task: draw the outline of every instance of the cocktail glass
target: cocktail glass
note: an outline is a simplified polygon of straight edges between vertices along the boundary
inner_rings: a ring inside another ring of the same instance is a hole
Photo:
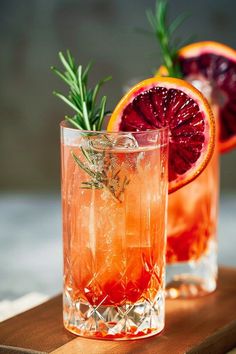
[[[160,332],[164,326],[164,282],[166,238],[167,192],[168,132],[166,128],[154,131],[129,133],[125,132],[112,133],[106,132],[82,131],[68,127],[66,122],[61,122],[62,185],[64,260],[64,325],[69,331],[82,336],[95,338],[120,340],[125,339],[133,339],[151,336]]]
[[[218,168],[219,154],[216,140],[213,155],[208,165],[202,173],[194,180],[184,187],[169,195],[168,204],[168,226],[167,249],[167,277],[166,292],[168,297],[173,298],[183,297],[185,298],[199,296],[207,294],[215,290],[217,277],[217,243],[216,238],[217,228],[219,176]],[[215,117],[217,119],[217,107],[213,102],[211,98],[211,88],[208,82],[192,79],[191,83],[199,89],[208,100],[210,104]]]

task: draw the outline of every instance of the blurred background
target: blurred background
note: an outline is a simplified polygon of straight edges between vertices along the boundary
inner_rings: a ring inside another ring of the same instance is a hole
[[[65,105],[51,94],[54,89],[64,92],[64,86],[50,70],[51,65],[59,66],[58,51],[69,48],[82,64],[86,64],[92,59],[94,63],[91,84],[103,77],[112,74],[113,80],[104,86],[108,96],[108,106],[111,110],[122,95],[122,88],[131,78],[151,76],[160,63],[160,57],[157,44],[154,37],[139,33],[138,29],[149,29],[145,13],[146,8],[154,8],[155,0],[20,0],[0,0],[0,68],[1,72],[0,87],[0,114],[1,118],[0,141],[1,170],[0,177],[0,299],[13,299],[28,292],[35,291],[50,295],[61,291],[61,268],[62,260],[60,202],[59,123],[66,113],[70,113]],[[192,17],[184,24],[179,33],[184,39],[187,33],[196,35],[196,40],[215,40],[236,48],[235,25],[236,2],[232,0],[200,0],[196,1],[180,0],[170,0],[170,18],[184,11],[192,13]],[[236,243],[234,239],[236,200],[236,150],[221,157],[221,205],[219,237],[220,241],[220,263],[236,265],[232,243]]]

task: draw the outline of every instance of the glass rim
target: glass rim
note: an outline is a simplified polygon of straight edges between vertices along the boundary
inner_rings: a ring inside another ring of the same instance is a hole
[[[168,126],[154,129],[150,129],[142,131],[134,131],[136,130],[130,131],[115,131],[99,130],[100,131],[94,130],[84,130],[76,128],[69,126],[67,126],[68,122],[66,120],[62,120],[59,124],[61,129],[62,128],[66,130],[80,133],[100,134],[134,134],[136,135],[156,133],[164,133],[169,131],[169,127]]]

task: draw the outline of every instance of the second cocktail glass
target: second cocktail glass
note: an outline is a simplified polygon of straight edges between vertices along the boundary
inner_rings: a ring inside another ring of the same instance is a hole
[[[184,298],[200,296],[207,294],[215,290],[217,278],[217,241],[216,237],[217,231],[218,209],[219,185],[219,154],[217,141],[218,137],[216,133],[215,147],[213,155],[209,163],[203,172],[193,181],[184,187],[169,195],[168,204],[168,229],[166,263],[167,261],[167,278],[166,291],[168,297],[173,298],[183,297]],[[211,95],[212,90],[210,84],[205,80],[199,81],[192,78],[191,83],[198,88],[209,101],[217,124],[217,118],[218,109],[212,100]]]
[[[166,267],[166,294],[168,298],[190,298],[205,295],[215,290],[217,282],[217,232],[218,210],[219,188],[219,162],[218,137],[216,133],[214,152],[208,164],[201,174],[194,180],[185,186],[168,195],[168,213]],[[193,85],[203,94],[208,101],[214,114],[217,131],[218,105],[212,101],[212,87],[208,81],[193,78],[188,80]],[[131,84],[135,84],[140,80],[136,78],[127,83],[123,91],[126,92],[131,88]]]
[[[153,131],[130,133],[116,133],[85,131],[69,128],[64,121],[61,126],[62,172],[63,227],[64,249],[64,323],[66,328],[72,332],[81,336],[106,339],[133,339],[150,336],[160,332],[164,326],[164,284],[167,201],[168,180],[167,175],[168,149],[168,128]]]

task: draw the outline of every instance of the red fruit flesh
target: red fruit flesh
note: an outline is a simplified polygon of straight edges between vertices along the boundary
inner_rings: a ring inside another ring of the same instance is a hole
[[[126,108],[123,113],[120,128],[123,131],[144,131],[150,129],[154,129],[169,126],[170,133],[169,154],[169,181],[176,179],[177,175],[182,175],[187,172],[200,156],[202,151],[205,139],[205,126],[203,114],[200,109],[197,103],[182,91],[177,89],[168,89],[164,87],[155,87],[138,95]]]
[[[236,136],[236,62],[223,56],[207,53],[202,54],[191,58],[179,58],[182,74],[183,72],[184,77],[193,76],[205,77],[206,79],[210,81],[213,87],[213,94],[216,98],[217,101],[220,106],[219,119],[220,117],[220,142],[224,143]]]

